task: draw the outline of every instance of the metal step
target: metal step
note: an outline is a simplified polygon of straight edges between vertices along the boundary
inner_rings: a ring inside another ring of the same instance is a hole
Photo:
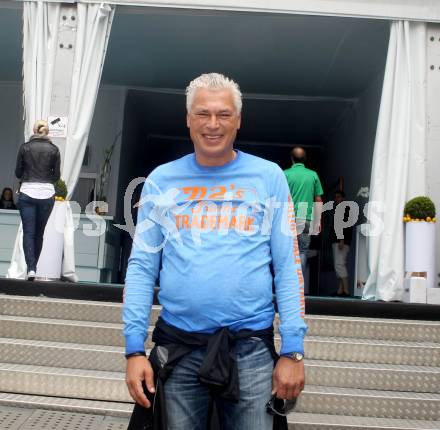
[[[420,321],[329,316],[306,315],[306,321],[309,327],[308,335],[312,336],[331,337],[337,333],[338,337],[421,342],[435,342],[440,343],[440,321]],[[56,319],[114,323],[119,324],[121,320],[122,305],[118,303],[59,299],[40,297],[33,297],[0,295],[0,315],[4,315]],[[152,310],[151,319],[151,325],[154,325],[162,307],[155,305]],[[278,324],[278,317],[275,322],[276,327]]]
[[[39,396],[26,394],[20,394],[0,392],[0,405],[4,406],[31,409],[40,409],[61,411],[94,414],[105,415],[119,417],[129,417],[133,409],[133,403],[123,403],[91,400],[75,399],[56,397]]]
[[[307,385],[297,403],[296,412],[320,414],[332,414],[365,417],[440,421],[440,394],[369,390],[317,386]]]
[[[307,336],[305,342],[306,358],[330,361],[365,362],[422,366],[440,366],[440,344],[425,342],[403,342],[341,338],[327,338]],[[121,324],[108,323],[23,317],[9,316],[0,316],[0,337],[71,343],[79,343],[97,345],[124,346],[124,342]],[[152,327],[150,327],[147,348],[152,348],[151,336]],[[280,341],[277,335],[274,341],[278,349]]]
[[[354,363],[335,361],[327,361],[307,359],[305,363],[306,367],[307,383],[313,385],[400,391],[429,392],[438,392],[440,385],[440,368],[436,367]],[[124,347],[80,344],[4,338],[0,338],[0,361],[6,363],[43,366],[119,372],[125,372]]]
[[[291,413],[288,418],[289,430],[374,430],[440,430],[440,421],[435,421],[404,419],[375,418],[367,417],[345,416],[322,414],[298,413]]]
[[[65,397],[69,398],[132,403],[125,383],[125,374],[120,372],[110,372],[42,366],[21,365],[5,363],[0,363],[0,392],[31,394],[43,396]]]
[[[420,342],[386,341],[378,340],[341,338],[337,337],[331,338],[308,336],[305,339],[305,349],[306,357],[310,359],[332,361],[339,361],[365,363],[375,363],[439,367],[440,365],[440,343]]]
[[[440,321],[421,321],[389,319],[361,318],[330,316],[315,316],[306,317],[309,328],[308,335],[313,336],[328,337],[332,337],[336,335],[339,337],[369,339],[389,340],[398,341],[429,342],[440,343]]]
[[[62,367],[89,370],[97,370],[121,372],[125,371],[126,361],[124,354],[124,348],[116,346],[95,345],[55,342],[36,340],[0,338],[0,362],[55,367]]]
[[[124,341],[121,324],[98,322],[67,320],[62,320],[30,317],[10,316],[0,316],[0,337],[24,339],[45,340],[60,342],[84,343],[96,345],[124,346]]]
[[[305,360],[307,384],[334,387],[356,388],[368,390],[405,391],[424,393],[439,393],[440,387],[440,367],[414,366],[341,362],[332,361],[310,360]]]
[[[121,315],[122,305],[118,303],[91,301],[72,300],[41,297],[16,296],[0,295],[0,315],[48,318],[68,320],[77,320],[116,323],[121,323]]]
[[[289,428],[297,430],[375,429],[400,430],[440,430],[440,322],[375,319],[307,315],[309,333],[305,340],[307,385],[297,405],[296,411],[289,415]],[[128,418],[132,409],[132,402],[125,385],[125,364],[121,317],[121,304],[113,303],[0,295],[0,392],[0,405],[123,417]],[[154,306],[151,321],[154,325],[161,310],[161,306]],[[150,325],[147,347],[152,348]],[[277,334],[275,340],[277,349],[281,340]],[[73,423],[79,417],[72,416]],[[121,429],[126,423],[119,422]]]
[[[429,420],[440,421],[440,394],[366,390],[307,385],[297,404],[297,412],[321,414],[333,414],[385,418]],[[131,402],[125,383],[123,373],[95,371],[37,366],[31,366],[0,363],[0,392],[24,393],[45,396],[63,397],[116,402]]]

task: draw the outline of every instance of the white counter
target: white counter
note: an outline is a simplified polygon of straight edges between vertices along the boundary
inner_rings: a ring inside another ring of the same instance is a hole
[[[113,224],[113,217],[107,216],[103,216],[87,215],[81,214],[79,220],[78,228],[75,232],[75,254],[76,272],[80,281],[89,282],[103,282],[108,283],[117,281],[117,276],[119,265],[120,243],[120,231]],[[19,225],[21,220],[18,210],[0,210],[0,276],[6,276],[12,255],[13,248]],[[103,234],[90,235],[83,233],[91,231],[96,232],[100,232]]]

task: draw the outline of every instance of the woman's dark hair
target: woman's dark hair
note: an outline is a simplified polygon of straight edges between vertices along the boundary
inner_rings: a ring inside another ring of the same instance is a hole
[[[11,202],[13,199],[13,190],[9,187],[5,187],[2,192],[0,200],[5,200],[4,196],[6,191],[10,191],[11,195]]]
[[[336,190],[334,193],[334,195],[339,195],[343,198],[347,197],[346,196],[345,192],[342,190]]]

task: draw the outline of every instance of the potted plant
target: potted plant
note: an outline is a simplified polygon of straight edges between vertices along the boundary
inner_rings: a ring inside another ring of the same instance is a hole
[[[404,222],[425,222],[436,223],[436,213],[435,206],[433,202],[429,197],[424,196],[420,196],[412,199],[407,202],[404,209]]]
[[[60,178],[54,185],[55,191],[55,201],[53,209],[46,225],[42,250],[37,267],[37,278],[41,280],[58,280],[61,276],[63,256],[64,240],[64,229],[66,217],[66,198],[68,193],[66,183]]]
[[[423,196],[418,196],[408,201],[405,206],[403,220],[405,224],[405,269],[408,277],[426,278],[426,287],[434,287],[435,253],[435,232],[436,212],[434,203],[429,197]]]
[[[112,145],[104,150],[104,160],[100,168],[98,180],[97,184],[96,201],[95,211],[97,214],[102,215],[108,212],[108,206],[107,201],[106,192],[108,185],[108,181],[110,177],[111,167],[111,162],[112,158],[118,139],[122,135],[122,131],[119,131],[116,135],[113,141]]]
[[[65,201],[68,193],[66,184],[64,180],[60,179],[54,184],[55,192],[55,201]]]

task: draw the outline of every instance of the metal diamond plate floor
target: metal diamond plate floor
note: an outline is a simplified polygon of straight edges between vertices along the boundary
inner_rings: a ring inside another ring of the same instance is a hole
[[[0,430],[96,430],[126,430],[128,425],[128,418],[121,418],[106,416],[58,411],[38,409],[26,409],[0,406]]]

